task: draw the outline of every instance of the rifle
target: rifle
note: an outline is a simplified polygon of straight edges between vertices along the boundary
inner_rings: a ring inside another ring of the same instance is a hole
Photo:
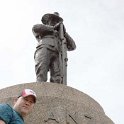
[[[64,26],[62,22],[60,23],[59,36],[61,41],[60,44],[61,46],[59,56],[60,67],[61,77],[61,83],[67,85],[67,60],[68,62],[67,53],[67,45],[66,38],[64,36],[64,28],[63,30]]]

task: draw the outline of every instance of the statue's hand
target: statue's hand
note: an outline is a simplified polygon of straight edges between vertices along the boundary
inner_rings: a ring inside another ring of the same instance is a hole
[[[61,22],[57,23],[54,27],[54,31],[55,30],[59,31],[60,27],[60,24],[63,22]],[[63,29],[64,35],[66,33],[66,29],[63,23]]]
[[[61,22],[57,23],[54,27],[54,30],[59,30]]]

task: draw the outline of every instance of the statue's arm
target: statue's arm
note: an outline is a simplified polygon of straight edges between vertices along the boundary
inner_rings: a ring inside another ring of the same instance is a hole
[[[33,26],[32,30],[36,33],[42,32],[41,33],[45,31],[53,31],[54,27],[52,26],[40,24],[37,24]]]
[[[71,51],[76,49],[76,45],[74,41],[71,37],[66,31],[64,35],[65,36],[67,44],[68,51]]]
[[[48,34],[52,34],[54,30],[54,27],[53,26],[49,26],[41,24],[37,24],[33,26],[32,31],[37,40],[41,39],[42,37]]]

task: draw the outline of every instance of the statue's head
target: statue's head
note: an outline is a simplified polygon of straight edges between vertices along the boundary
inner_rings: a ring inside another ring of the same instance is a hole
[[[48,25],[52,25],[53,26],[58,23],[63,21],[63,20],[60,16],[59,18],[59,13],[57,12],[52,13],[54,14],[48,14],[50,13],[43,15],[43,16],[41,20],[43,24]]]

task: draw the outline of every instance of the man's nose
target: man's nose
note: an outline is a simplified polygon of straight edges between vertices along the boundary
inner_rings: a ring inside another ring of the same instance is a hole
[[[26,105],[30,105],[31,104],[30,101],[27,100],[26,103]]]

